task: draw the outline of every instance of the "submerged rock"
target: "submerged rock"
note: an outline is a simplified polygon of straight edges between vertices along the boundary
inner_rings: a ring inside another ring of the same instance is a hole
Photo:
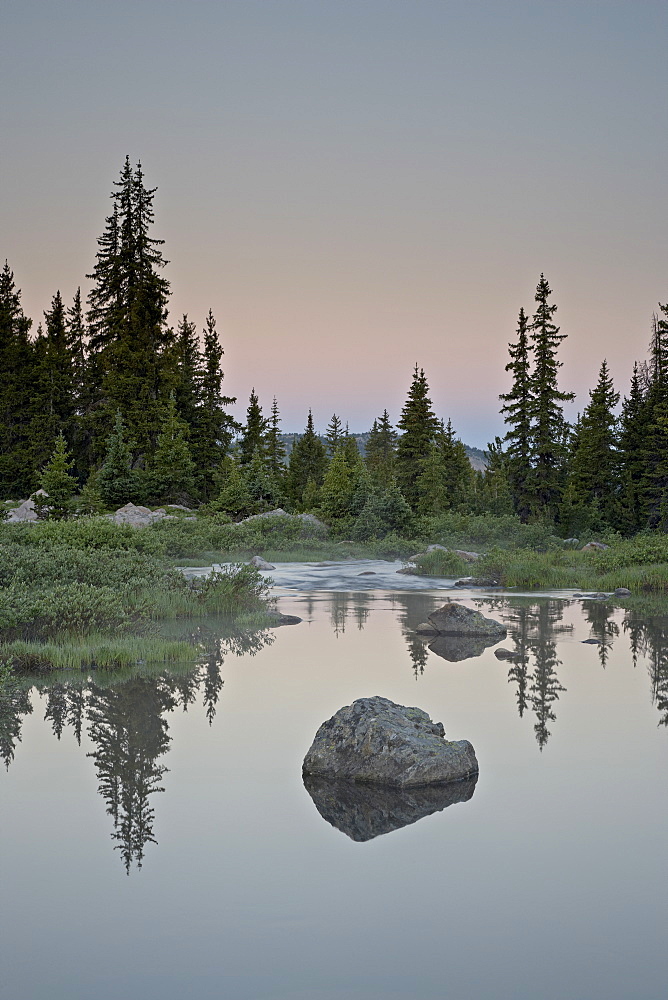
[[[436,628],[440,635],[485,637],[497,642],[508,634],[505,626],[495,620],[486,618],[479,612],[454,602],[450,602],[428,615],[428,619]]]
[[[272,611],[267,613],[269,620],[268,627],[271,628],[287,625],[293,625],[301,623],[304,620],[297,616],[284,614],[274,611]]]
[[[303,762],[303,774],[400,787],[406,787],[449,782],[471,777],[479,771],[473,747],[468,741],[447,742],[442,723],[433,723],[427,714],[419,708],[400,706],[387,699],[377,696],[358,699],[351,705],[345,706],[320,726]]]
[[[513,660],[518,658],[518,654],[512,651],[502,647],[498,647],[494,652],[495,658],[502,660]]]
[[[423,818],[458,802],[464,802],[472,798],[478,775],[466,780],[406,789],[391,788],[348,781],[337,781],[305,774],[303,779],[305,787],[323,819],[356,842],[364,842],[414,823]]]

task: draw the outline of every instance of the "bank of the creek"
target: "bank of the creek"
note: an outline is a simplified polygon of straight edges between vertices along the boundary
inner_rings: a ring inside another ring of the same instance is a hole
[[[78,1000],[142,996],[143,1000],[307,1000],[442,1000],[563,1000],[660,1000],[666,989],[665,931],[666,743],[668,736],[668,605],[574,599],[571,592],[532,594],[450,589],[453,581],[401,576],[399,563],[350,562],[325,564],[280,564],[271,572],[280,611],[303,619],[300,625],[243,634],[213,617],[164,627],[200,644],[197,664],[147,665],[122,673],[61,674],[21,681],[0,704],[0,750],[8,767],[2,778],[2,996]],[[445,725],[447,738],[471,740],[480,766],[478,779],[443,788],[394,792],[302,781],[301,762],[321,722],[355,699],[376,694],[423,709]],[[416,634],[416,626],[448,597],[504,623],[513,660],[499,661],[491,644],[444,643]]]

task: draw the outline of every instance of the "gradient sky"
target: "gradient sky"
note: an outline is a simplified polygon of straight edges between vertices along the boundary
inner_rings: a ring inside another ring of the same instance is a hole
[[[416,362],[425,368],[436,407],[467,443],[482,446],[501,429],[497,397],[508,385],[504,368],[520,305],[532,313],[534,290],[541,270],[550,281],[564,334],[562,388],[576,391],[581,409],[605,356],[618,386],[626,392],[632,362],[645,356],[652,313],[668,297],[666,175],[668,143],[668,5],[663,2],[502,2],[404,0],[3,0],[0,27],[1,146],[0,257],[7,257],[35,324],[58,287],[68,301],[92,266],[112,187],[126,154],[143,163],[148,184],[158,186],[156,235],[165,238],[174,321],[185,309],[199,324],[212,306],[225,349],[226,392],[240,396],[241,414],[254,384],[266,409],[276,394],[286,430],[302,429],[309,405],[321,429],[335,409],[356,430],[366,429],[385,406],[397,419]]]

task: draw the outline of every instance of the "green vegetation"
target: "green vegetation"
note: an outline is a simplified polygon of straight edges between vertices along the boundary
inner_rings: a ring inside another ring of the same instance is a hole
[[[155,658],[165,661],[184,658],[187,647],[164,639],[156,622],[171,618],[199,618],[217,614],[262,611],[269,585],[253,567],[241,564],[227,566],[203,579],[188,580],[170,564],[168,533],[156,526],[142,530],[116,525],[103,518],[88,518],[70,522],[48,521],[34,525],[1,525],[0,536],[3,557],[0,566],[0,659],[21,670],[85,666],[110,667]],[[176,545],[183,554],[189,549],[183,532]],[[191,542],[201,543],[202,537],[191,532]]]

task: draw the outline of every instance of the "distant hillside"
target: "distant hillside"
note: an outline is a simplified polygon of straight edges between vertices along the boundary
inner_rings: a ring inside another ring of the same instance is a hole
[[[486,453],[481,449],[464,444],[470,463],[475,470],[481,470],[486,468],[487,464]],[[289,456],[294,438],[300,435],[297,433],[283,433],[280,437],[285,447],[287,458]],[[364,454],[367,440],[370,432],[358,433],[353,432],[352,435],[356,441],[361,453]],[[326,444],[325,439],[323,435],[319,435],[321,441]]]

